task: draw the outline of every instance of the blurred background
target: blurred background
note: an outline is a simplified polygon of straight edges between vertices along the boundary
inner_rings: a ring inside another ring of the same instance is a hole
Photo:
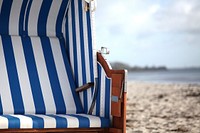
[[[99,49],[103,46],[110,48],[110,55],[106,56],[107,58],[115,69],[125,68],[129,70],[129,80],[155,81],[178,82],[196,82],[200,83],[200,10],[200,0],[124,0],[98,0],[96,14],[96,26],[97,48]]]
[[[110,48],[110,54],[106,56],[114,69],[129,69],[128,81],[127,116],[127,132],[134,133],[200,133],[200,0],[98,0],[96,15],[96,26],[97,48],[99,49],[103,46]]]

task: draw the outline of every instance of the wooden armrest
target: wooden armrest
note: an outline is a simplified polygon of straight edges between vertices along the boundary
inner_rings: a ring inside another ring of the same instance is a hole
[[[102,66],[108,77],[112,79],[112,83],[111,84],[112,90],[111,95],[112,93],[111,100],[111,106],[112,124],[113,128],[109,130],[111,131],[109,132],[122,133],[126,132],[126,97],[127,93],[126,86],[126,70],[112,70],[104,58],[101,54],[102,53],[97,53],[97,60]]]
[[[81,92],[88,89],[89,88],[93,87],[94,86],[94,82],[89,82],[91,83],[84,84],[84,85],[77,88],[76,87],[76,92]]]

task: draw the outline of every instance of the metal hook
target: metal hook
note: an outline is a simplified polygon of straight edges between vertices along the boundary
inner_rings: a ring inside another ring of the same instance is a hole
[[[101,47],[101,49],[100,53],[103,54],[107,55],[111,53],[110,52],[108,48],[106,47]]]

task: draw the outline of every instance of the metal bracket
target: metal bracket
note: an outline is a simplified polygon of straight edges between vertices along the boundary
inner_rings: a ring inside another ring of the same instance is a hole
[[[112,102],[118,102],[119,101],[119,97],[117,96],[112,96],[111,99]]]

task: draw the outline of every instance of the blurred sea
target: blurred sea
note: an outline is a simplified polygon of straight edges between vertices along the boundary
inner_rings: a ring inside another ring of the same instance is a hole
[[[171,69],[164,71],[160,70],[154,71],[143,71],[129,72],[128,75],[128,81],[136,81],[153,82],[170,83],[196,83],[200,84],[200,69]]]

